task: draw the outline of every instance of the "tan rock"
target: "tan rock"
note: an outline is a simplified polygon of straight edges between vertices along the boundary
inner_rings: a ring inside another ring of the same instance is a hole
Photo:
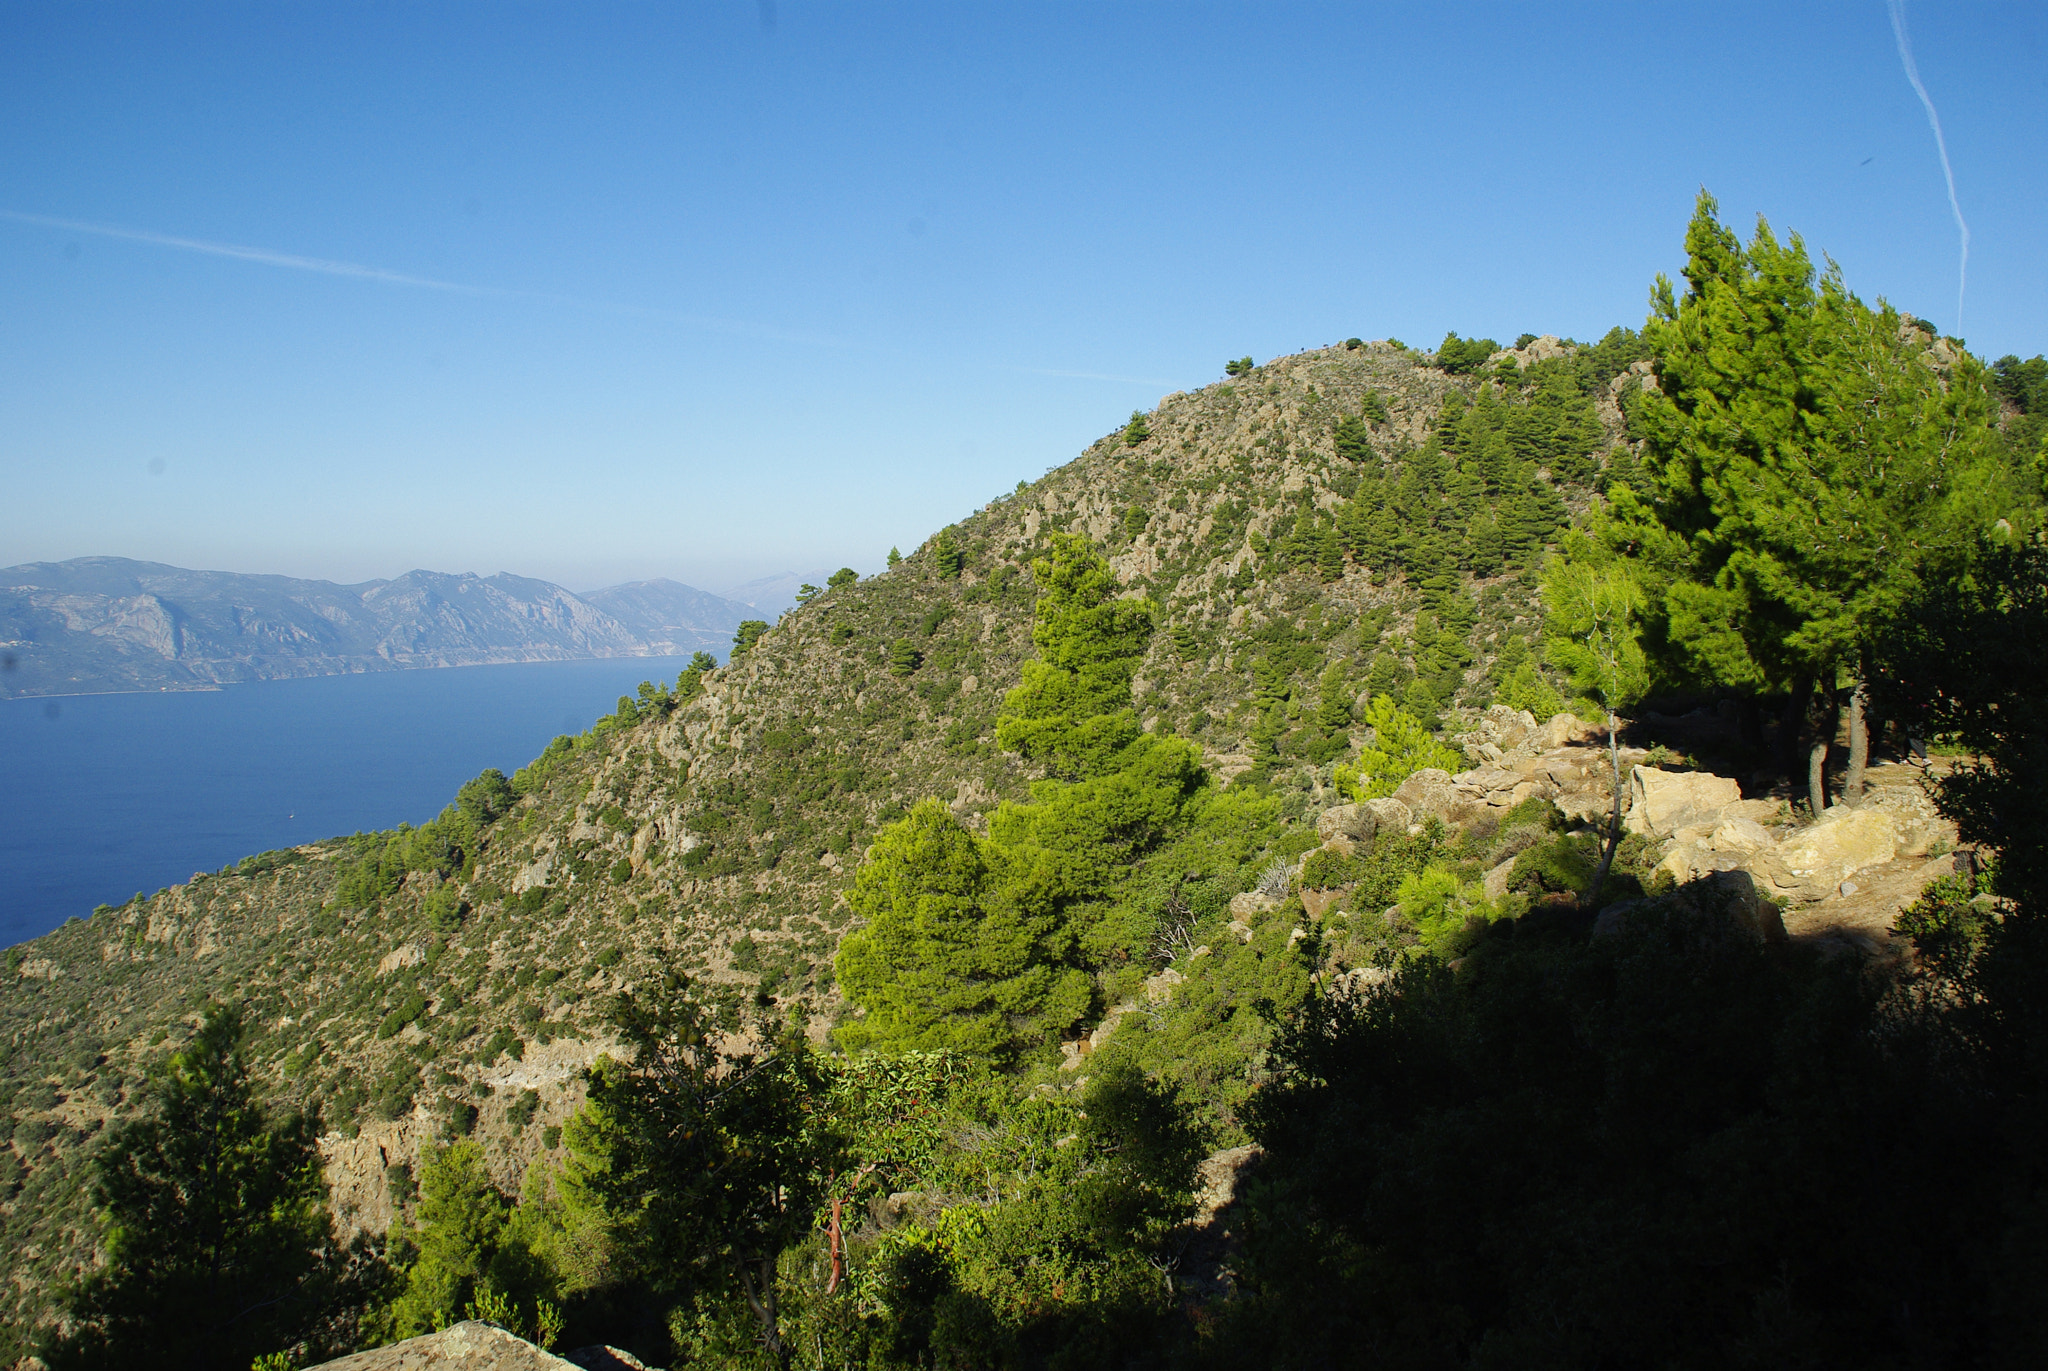
[[[1466,803],[1450,774],[1438,768],[1424,768],[1413,773],[1397,788],[1393,798],[1402,802],[1416,819],[1432,814],[1449,821]]]
[[[1183,983],[1185,979],[1180,972],[1169,966],[1157,975],[1146,978],[1143,983],[1145,998],[1148,1003],[1155,1004],[1165,1003],[1171,998],[1174,988]]]
[[[1300,893],[1300,899],[1310,920],[1319,920],[1340,903],[1345,895],[1346,890],[1321,890],[1304,887]]]
[[[1334,839],[1357,841],[1369,840],[1375,836],[1377,823],[1371,810],[1362,804],[1344,804],[1324,811],[1317,821],[1317,835],[1327,845]]]
[[[550,1353],[491,1324],[467,1319],[439,1332],[404,1340],[384,1347],[319,1364],[308,1371],[578,1371],[576,1364]]]
[[[1364,806],[1371,812],[1378,828],[1398,834],[1405,834],[1414,821],[1413,814],[1406,804],[1396,798],[1381,798],[1364,801]]]
[[[1625,822],[1629,831],[1667,837],[1683,824],[1717,817],[1725,807],[1741,800],[1739,784],[1733,779],[1704,772],[1674,772],[1638,765],[1630,772],[1630,801]]]
[[[1839,805],[1827,810],[1816,823],[1791,835],[1772,852],[1788,873],[1821,894],[1855,872],[1891,861],[1897,853],[1897,832],[1890,812],[1877,808],[1850,809]]]
[[[1498,900],[1507,893],[1508,880],[1516,859],[1510,858],[1486,872],[1483,881],[1483,888],[1488,899]]]
[[[1711,846],[1722,850],[1740,852],[1755,852],[1767,850],[1775,845],[1772,835],[1758,823],[1751,819],[1740,817],[1724,817],[1719,825],[1715,827],[1709,840]]]
[[[1556,714],[1537,730],[1534,741],[1543,750],[1554,750],[1574,742],[1586,740],[1600,735],[1600,729],[1568,713]]]
[[[1897,836],[1898,855],[1902,857],[1924,857],[1938,843],[1954,844],[1957,838],[1955,826],[1939,816],[1927,791],[1918,784],[1873,787],[1867,794],[1860,809],[1882,811],[1891,817]]]
[[[1255,890],[1245,892],[1233,897],[1229,906],[1229,911],[1235,920],[1249,921],[1262,914],[1278,908],[1282,900]]]

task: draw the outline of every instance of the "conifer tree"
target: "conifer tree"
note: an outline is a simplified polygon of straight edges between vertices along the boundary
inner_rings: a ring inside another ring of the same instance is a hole
[[[962,828],[940,801],[922,800],[904,820],[882,831],[846,898],[865,926],[844,938],[835,963],[839,984],[864,1013],[840,1028],[840,1041],[849,1051],[947,1049],[984,1057],[1005,1057],[1017,1044],[1066,1027],[1086,1009],[1091,994],[1086,974],[1066,966],[1072,951],[1072,937],[1054,911],[1005,892],[984,841]]]
[[[1358,416],[1346,415],[1336,423],[1333,437],[1337,456],[1353,462],[1362,462],[1373,455],[1369,431],[1364,421]]]
[[[1938,353],[1887,304],[1873,310],[1849,293],[1832,267],[1819,281],[1799,237],[1781,244],[1762,220],[1747,247],[1716,219],[1716,202],[1703,191],[1687,233],[1686,294],[1660,276],[1645,336],[1655,353],[1659,389],[1638,404],[1651,486],[1649,506],[1618,498],[1621,535],[1663,560],[1659,635],[1691,669],[1725,684],[1782,687],[1818,681],[1826,707],[1810,770],[1812,803],[1825,804],[1821,767],[1831,727],[1836,673],[1862,678],[1858,643],[1867,629],[1911,595],[1925,570],[1951,563],[2002,514],[2019,512],[2009,473],[1997,469],[1983,369],[1965,352]],[[1642,528],[1645,513],[1665,538]]]
[[[192,1038],[152,1073],[141,1116],[116,1127],[94,1163],[93,1197],[102,1227],[105,1265],[87,1276],[68,1302],[69,1331],[44,1353],[52,1367],[243,1368],[260,1355],[316,1343],[322,1326],[346,1300],[349,1258],[331,1229],[315,1117],[307,1114],[272,1115],[255,1099],[244,1054],[245,1026],[239,1011],[212,1003]]]
[[[720,1049],[721,1025],[698,1001],[686,977],[671,973],[655,988],[621,994],[611,1017],[628,1054],[601,1057],[588,1076],[589,1103],[576,1129],[578,1188],[603,1204],[615,1250],[628,1271],[655,1293],[683,1299],[699,1293],[742,1303],[755,1321],[762,1352],[777,1366],[788,1367],[794,1353],[785,1337],[777,1263],[784,1250],[810,1232],[834,1150],[821,1109],[828,1088],[815,1054],[801,1033],[762,1024],[752,1036],[760,1048],[730,1054]]]
[[[1045,762],[1056,774],[1073,778],[1102,774],[1141,731],[1130,703],[1130,683],[1152,633],[1156,608],[1150,601],[1119,598],[1115,578],[1083,536],[1055,533],[1050,556],[1033,561],[1033,572],[1041,589],[1032,635],[1039,657],[1023,664],[1022,682],[1007,695],[998,721],[997,744],[1028,759]]]
[[[1355,764],[1338,766],[1334,777],[1336,786],[1355,800],[1389,797],[1415,770],[1435,767],[1447,770],[1463,765],[1458,753],[1435,739],[1415,715],[1399,707],[1390,696],[1382,694],[1369,700],[1363,721],[1374,733]]]
[[[933,566],[936,573],[941,579],[953,579],[958,577],[964,565],[964,554],[951,528],[940,530],[932,542]]]
[[[493,1305],[519,1326],[512,1331],[539,1333],[544,1325],[560,1322],[549,1271],[519,1239],[509,1201],[492,1184],[481,1145],[463,1138],[423,1159],[416,1227],[400,1231],[400,1240],[414,1248],[404,1288],[390,1309],[395,1333],[401,1338],[429,1332],[466,1317],[479,1303]]]

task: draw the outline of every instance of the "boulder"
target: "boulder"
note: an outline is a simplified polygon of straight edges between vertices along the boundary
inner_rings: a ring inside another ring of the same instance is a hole
[[[1558,713],[1536,730],[1532,741],[1540,750],[1549,751],[1601,735],[1601,730],[1568,713]]]
[[[1783,874],[1772,872],[1780,885],[1788,874],[1795,893],[1809,899],[1822,898],[1855,872],[1891,861],[1897,854],[1897,832],[1890,812],[1880,808],[1850,809],[1839,804],[1827,810],[1813,825],[1798,831],[1779,843],[1770,854]]]
[[[1733,779],[1703,772],[1674,772],[1638,765],[1630,773],[1630,801],[1625,822],[1628,831],[1662,837],[1669,836],[1682,826],[1717,818],[1726,807],[1741,800],[1739,784]]]
[[[1737,852],[1758,852],[1770,849],[1776,844],[1773,836],[1760,824],[1749,818],[1729,816],[1723,818],[1713,831],[1708,841],[1713,848]]]
[[[1712,886],[1725,902],[1728,912],[1741,924],[1769,943],[1781,943],[1787,940],[1787,932],[1778,906],[1750,872],[1741,868],[1718,871],[1712,878]]]
[[[1921,857],[1927,855],[1936,843],[1943,842],[1953,845],[1957,837],[1954,826],[1939,816],[1928,793],[1918,785],[1887,785],[1872,788],[1867,794],[1860,809],[1881,811],[1889,815],[1897,836],[1897,855],[1903,857]]]
[[[608,1345],[593,1345],[572,1350],[566,1354],[567,1359],[583,1371],[653,1371],[631,1353]]]
[[[1327,845],[1333,838],[1356,842],[1368,840],[1374,837],[1378,825],[1373,813],[1365,804],[1344,804],[1325,811],[1317,821],[1317,836]]]
[[[491,1324],[467,1319],[438,1332],[404,1340],[390,1345],[322,1363],[309,1371],[578,1371],[577,1364],[552,1354]]]
[[[1185,979],[1180,972],[1169,966],[1157,975],[1146,978],[1143,984],[1145,1000],[1151,1004],[1161,1004],[1171,999],[1174,988],[1182,984]]]
[[[1398,834],[1405,834],[1414,822],[1412,812],[1406,804],[1396,798],[1382,798],[1364,801],[1364,806],[1373,816],[1377,828]]]
[[[1233,897],[1228,907],[1234,920],[1249,920],[1279,907],[1283,901],[1279,898],[1255,890],[1245,892]]]
[[[1410,774],[1395,791],[1394,798],[1402,802],[1417,819],[1424,815],[1432,814],[1446,820],[1453,818],[1466,802],[1449,773],[1437,768],[1425,768]]]
[[[1319,920],[1342,901],[1346,890],[1322,890],[1304,887],[1300,893],[1300,899],[1310,920]]]
[[[1486,872],[1483,881],[1483,888],[1488,899],[1497,900],[1506,894],[1508,887],[1507,883],[1516,859],[1511,857]]]

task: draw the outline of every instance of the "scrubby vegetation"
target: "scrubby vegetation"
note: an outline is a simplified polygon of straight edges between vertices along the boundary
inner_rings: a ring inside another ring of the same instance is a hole
[[[54,1363],[291,1363],[480,1316],[544,1344],[618,1343],[662,1364],[748,1367],[1819,1364],[2032,1365],[2041,1347],[2043,989],[2039,702],[2044,566],[2040,359],[1984,365],[1889,307],[1869,308],[1765,229],[1744,246],[1700,204],[1683,295],[1663,285],[1647,327],[1593,343],[1446,339],[1432,358],[1361,339],[1302,358],[1230,362],[1227,382],[1132,417],[1070,466],[948,527],[875,579],[840,571],[777,624],[744,623],[725,668],[703,655],[672,685],[651,683],[511,777],[485,772],[430,823],[272,854],[81,920],[9,956],[0,1194],[17,1277],[6,1357],[40,1344]],[[1984,759],[1941,789],[1974,859],[1900,921],[1916,956],[1867,959],[1770,944],[1716,883],[1673,887],[1645,838],[1533,797],[1464,823],[1422,813],[1325,842],[1317,817],[1466,765],[1451,728],[1491,703],[1609,724],[1656,694],[1711,689],[1777,727],[1776,763],[1818,808],[1857,780],[1829,757],[1834,712],[1950,741]]]

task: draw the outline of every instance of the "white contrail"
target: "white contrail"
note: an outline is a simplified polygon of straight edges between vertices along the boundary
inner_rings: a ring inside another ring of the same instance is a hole
[[[508,292],[419,277],[355,263],[301,256],[241,245],[205,241],[152,232],[0,209],[0,218],[40,226],[254,262],[284,268],[472,295],[501,296]]]
[[[536,300],[588,310],[653,318],[710,330],[780,341],[831,347],[843,345],[823,335],[652,307],[593,300],[547,292],[474,285],[428,278],[357,263],[292,254],[262,248],[190,238],[156,232],[0,209],[0,219],[43,227],[257,263],[280,268],[484,298]]]
[[[0,208],[0,220],[227,258],[281,268],[483,298],[540,301],[586,310],[643,317],[759,339],[829,348],[852,347],[846,340],[818,333],[655,307],[593,300],[550,292],[474,285],[428,278],[357,263],[292,254],[257,247],[189,238],[145,230],[68,219]],[[1092,380],[1134,385],[1175,387],[1182,383],[1153,378],[1140,378],[1086,371],[993,364],[996,369],[1061,378]]]
[[[1953,175],[1938,114],[1917,70],[1906,25],[1904,0],[1886,0],[1899,54],[1909,81],[1924,107],[1936,141],[1938,154],[1945,178],[1949,202],[1960,233],[1961,257],[1959,269],[1958,304],[1956,333],[1962,333],[1963,304],[1966,285],[1970,232],[1960,208]]]

